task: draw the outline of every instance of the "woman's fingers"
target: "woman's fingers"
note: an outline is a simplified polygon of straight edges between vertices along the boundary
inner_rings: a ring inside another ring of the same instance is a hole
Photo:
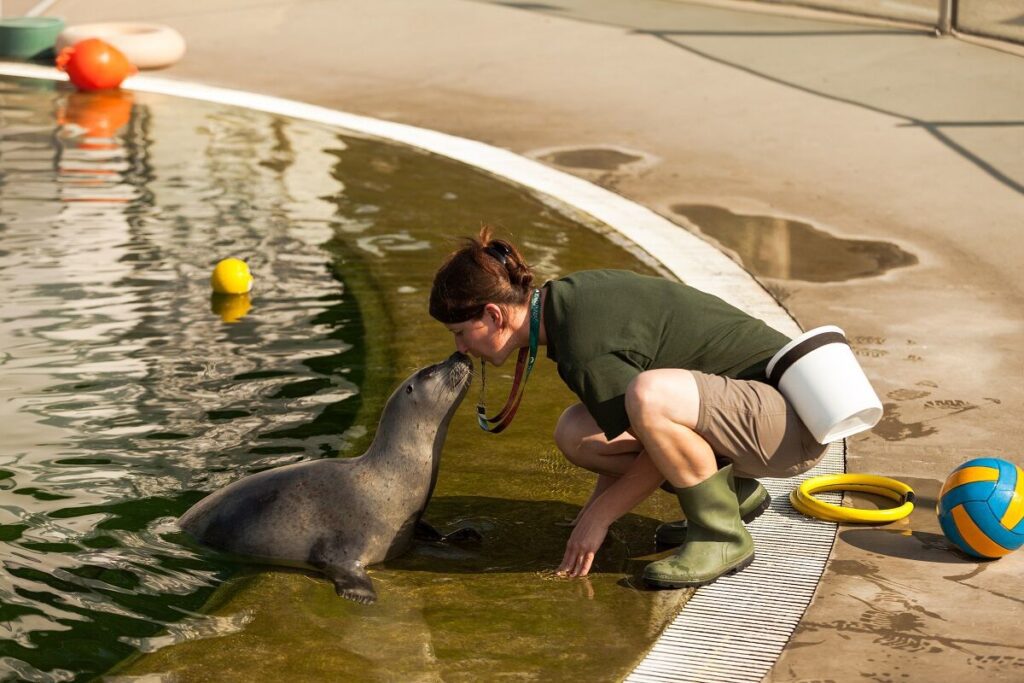
[[[561,563],[555,573],[562,576],[577,577],[586,576],[592,567],[595,556],[595,552],[586,550],[577,546],[570,545],[566,550]]]
[[[570,538],[570,541],[567,545],[561,563],[556,571],[556,574],[565,576],[566,575],[570,575],[576,565],[576,561],[578,554],[578,549],[574,543],[572,543]]]
[[[576,569],[579,563],[580,552],[572,543],[567,547],[561,563],[556,571],[556,575],[567,576],[575,576]]]
[[[555,574],[576,577],[586,576],[592,567],[596,553],[603,542],[607,533],[607,525],[595,523],[593,519],[588,519],[589,515],[582,515],[567,542],[565,553]]]
[[[580,555],[577,559],[575,570],[572,574],[573,577],[579,577],[587,575],[592,565],[595,554],[594,552],[587,552]]]

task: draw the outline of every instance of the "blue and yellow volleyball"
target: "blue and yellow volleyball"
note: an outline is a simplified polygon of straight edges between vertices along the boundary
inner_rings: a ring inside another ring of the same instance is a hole
[[[947,538],[963,551],[973,556],[990,559],[999,558],[1024,545],[1024,470],[1012,463],[998,458],[981,458],[965,462],[951,473],[940,492],[937,507],[938,520]]]

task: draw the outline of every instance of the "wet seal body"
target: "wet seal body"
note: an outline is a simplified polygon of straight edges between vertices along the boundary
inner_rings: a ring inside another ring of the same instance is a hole
[[[322,571],[332,580],[339,595],[362,603],[374,602],[377,596],[365,567],[394,557],[407,550],[436,482],[441,453],[450,420],[467,391],[473,366],[466,355],[456,353],[445,361],[414,373],[395,390],[384,408],[373,443],[363,455],[352,458],[324,459],[285,466],[251,475],[222,488],[197,503],[180,518],[179,526],[205,546],[271,563],[312,567]]]

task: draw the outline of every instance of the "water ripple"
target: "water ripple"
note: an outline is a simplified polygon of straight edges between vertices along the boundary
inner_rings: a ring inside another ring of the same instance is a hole
[[[331,238],[335,204],[321,200],[344,189],[330,174],[340,142],[330,131],[296,127],[266,115],[188,103],[159,106],[160,98],[123,92],[84,94],[26,81],[0,80],[0,292],[0,420],[5,434],[0,470],[0,676],[32,681],[63,681],[94,676],[133,651],[151,652],[172,643],[238,631],[252,616],[206,617],[194,613],[223,579],[228,566],[185,542],[173,521],[204,493],[254,470],[333,452],[344,446],[344,422],[329,429],[311,428],[321,414],[359,398],[360,387],[342,375],[360,356],[349,293],[333,275],[321,244]],[[226,322],[210,297],[209,272],[226,255],[246,258],[257,282],[246,311]]]

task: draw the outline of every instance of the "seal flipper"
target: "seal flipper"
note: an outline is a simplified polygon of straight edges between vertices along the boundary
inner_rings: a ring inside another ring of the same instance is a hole
[[[344,598],[352,600],[361,604],[373,604],[378,598],[372,582],[365,570],[358,562],[348,562],[343,564],[332,565],[325,567],[325,571],[334,583],[337,595]]]
[[[416,522],[414,530],[414,538],[418,540],[432,542],[439,542],[444,540],[444,536],[430,524],[421,519]]]
[[[479,545],[483,540],[482,535],[474,528],[468,526],[461,527],[443,537],[443,541],[447,543],[451,543],[455,545]]]
[[[316,541],[311,548],[307,560],[310,565],[324,572],[332,581],[339,596],[364,604],[371,604],[377,600],[377,594],[363,564],[357,559],[359,555],[350,548],[345,548],[345,539],[324,537]]]

